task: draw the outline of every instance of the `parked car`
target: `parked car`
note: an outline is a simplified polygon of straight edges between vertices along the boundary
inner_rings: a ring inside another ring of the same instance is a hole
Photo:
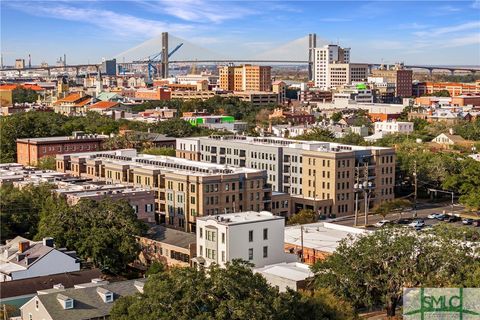
[[[411,219],[407,218],[402,218],[400,219],[399,219],[395,222],[398,224],[402,224],[406,225],[410,223],[411,221]]]
[[[460,220],[460,218],[456,216],[452,215],[446,215],[443,220],[443,221],[451,223],[452,222],[456,222]]]
[[[470,218],[466,218],[462,220],[462,223],[465,225],[471,225],[474,221],[474,220]]]
[[[425,222],[422,220],[416,220],[412,222],[408,225],[410,226],[419,229],[417,228],[421,228],[425,226]]]
[[[427,218],[432,219],[437,219],[443,215],[442,213],[433,213],[427,216],[429,217]]]
[[[443,213],[439,213],[435,219],[442,221],[447,215]]]
[[[385,225],[390,223],[390,221],[388,220],[381,220],[374,224],[377,227],[383,227]]]

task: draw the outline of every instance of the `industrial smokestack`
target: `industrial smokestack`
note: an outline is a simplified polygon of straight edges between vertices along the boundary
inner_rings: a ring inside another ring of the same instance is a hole
[[[31,68],[31,54],[28,55],[29,58],[28,67]]]

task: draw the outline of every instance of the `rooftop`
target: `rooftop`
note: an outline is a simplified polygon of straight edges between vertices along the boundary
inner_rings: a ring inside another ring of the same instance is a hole
[[[296,281],[301,281],[314,276],[313,272],[310,269],[308,265],[296,262],[292,262],[288,263],[287,262],[283,262],[277,264],[269,265],[259,268],[254,269],[253,271],[265,274],[272,275],[283,278]]]
[[[144,237],[171,245],[188,249],[190,244],[196,243],[196,235],[193,233],[189,233],[169,228],[159,225],[153,224],[149,224],[150,227],[147,233]]]
[[[284,217],[278,216],[273,215],[273,213],[266,211],[257,212],[255,211],[245,211],[247,212],[232,213],[226,214],[222,214],[211,216],[197,217],[197,220],[201,220],[206,221],[213,220],[220,224],[227,225],[231,225],[249,223],[265,221],[272,220],[284,220]]]
[[[33,138],[29,138],[17,139],[17,142],[30,143],[48,143],[67,142],[71,142],[75,141],[76,142],[82,140],[102,140],[108,137],[109,136],[104,135],[90,134],[86,134],[81,136],[76,137],[72,136],[65,136],[49,137]]]
[[[208,140],[231,141],[237,143],[269,146],[276,147],[283,147],[295,149],[301,149],[311,151],[334,152],[347,152],[365,150],[379,150],[388,149],[390,148],[371,146],[355,146],[336,143],[331,142],[311,141],[296,140],[276,137],[257,137],[234,135],[228,135],[224,136],[194,137],[183,139],[194,140]]]
[[[303,229],[303,247],[310,248],[324,252],[333,253],[341,240],[350,236],[354,236],[366,233],[369,231],[361,229],[324,222],[319,222],[310,224],[290,226],[285,227],[285,243],[300,246],[302,245],[301,240],[302,227]]]

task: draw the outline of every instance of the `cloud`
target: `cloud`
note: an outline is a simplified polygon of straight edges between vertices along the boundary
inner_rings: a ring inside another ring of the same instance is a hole
[[[175,1],[169,0],[158,0],[156,1],[140,1],[139,4],[155,12],[170,15],[182,20],[190,22],[205,23],[220,23],[227,20],[238,19],[258,13],[258,12],[250,8],[246,8],[245,6],[238,6],[230,2],[211,2],[203,0],[179,0]]]
[[[25,3],[13,2],[9,2],[8,5],[17,10],[23,11],[29,14],[39,16],[87,23],[108,31],[112,35],[127,37],[150,37],[165,31],[176,32],[180,33],[194,29],[194,26],[185,24],[170,24],[162,21],[146,19],[137,17],[131,15],[118,13],[108,10],[88,8],[82,8],[59,2],[29,2]]]
[[[468,22],[458,25],[444,27],[432,29],[430,30],[418,32],[414,32],[414,36],[415,35],[419,37],[433,37],[451,33],[468,30],[474,29],[478,31],[479,29],[480,31],[480,21],[474,21],[472,22]],[[444,40],[448,42],[448,39]]]
[[[416,22],[412,22],[414,23],[407,23],[401,24],[395,27],[394,29],[400,30],[417,29],[425,29],[429,27],[429,25],[424,24],[420,24]]]
[[[443,5],[445,6],[440,6],[434,9],[436,10],[432,11],[430,15],[433,16],[441,16],[453,14],[461,11],[462,10],[458,7],[450,5]]]

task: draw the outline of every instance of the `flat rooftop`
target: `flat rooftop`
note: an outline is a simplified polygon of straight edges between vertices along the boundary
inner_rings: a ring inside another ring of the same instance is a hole
[[[196,243],[196,235],[193,233],[189,233],[182,231],[165,227],[160,225],[149,224],[149,229],[144,237],[150,239],[167,244],[188,249],[190,245]]]
[[[257,137],[234,135],[230,135],[226,136],[220,136],[198,137],[185,138],[183,139],[202,141],[200,140],[215,141],[231,141],[237,143],[264,146],[281,147],[311,151],[334,152],[346,152],[366,150],[377,150],[392,149],[390,148],[371,146],[355,146],[330,142],[297,140],[275,137]]]
[[[29,138],[17,139],[17,142],[30,143],[45,143],[68,142],[88,141],[95,140],[102,140],[108,138],[108,136],[102,135],[84,135],[79,137],[67,136],[48,137],[34,138]]]
[[[285,244],[289,244],[298,246],[302,245],[301,240],[302,226],[303,228],[303,247],[310,248],[324,252],[333,253],[336,249],[340,241],[350,236],[355,236],[370,232],[369,231],[352,227],[344,226],[332,223],[322,222],[309,224],[290,226],[285,227]]]
[[[140,169],[161,170],[174,173],[206,176],[230,174],[247,173],[261,172],[263,170],[240,167],[229,166],[220,164],[200,162],[181,158],[166,156],[159,156],[144,154],[137,154],[135,149],[121,149],[116,151],[104,152],[105,151],[72,154],[58,155],[56,159],[61,159],[65,157],[78,158],[84,158],[87,160],[101,160],[106,166],[110,165],[127,165]]]
[[[257,212],[255,211],[248,211],[244,212],[224,214],[200,217],[197,217],[197,220],[201,220],[206,221],[211,220],[215,220],[217,223],[225,225],[231,225],[249,223],[265,221],[272,220],[284,220],[284,217],[278,216],[273,215],[273,213],[266,211]]]
[[[314,273],[310,269],[308,265],[296,262],[286,263],[288,262],[277,263],[279,264],[268,265],[261,268],[255,268],[253,272],[258,272],[264,274],[272,275],[278,277],[296,281],[301,281],[314,276]]]

